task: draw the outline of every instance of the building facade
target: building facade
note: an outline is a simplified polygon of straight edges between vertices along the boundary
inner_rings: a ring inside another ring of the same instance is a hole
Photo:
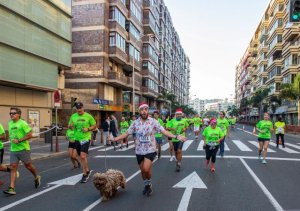
[[[10,118],[8,114],[10,107],[20,107],[22,111],[22,118],[29,122],[34,128],[34,132],[39,132],[40,128],[51,125],[53,120],[52,113],[54,107],[53,92],[64,88],[64,70],[71,68],[71,0],[24,0],[6,1],[2,0],[0,3],[0,27],[1,31],[0,36],[0,120],[6,128],[6,123]]]
[[[242,99],[245,98],[250,99],[256,91],[265,88],[270,88],[269,96],[265,99],[267,100],[274,96],[278,96],[281,84],[288,83],[293,83],[296,74],[299,73],[300,64],[299,60],[300,34],[299,24],[293,24],[289,23],[289,0],[272,0],[267,7],[261,20],[245,52],[236,69],[236,103],[239,104]],[[280,115],[284,117],[287,123],[291,125],[298,125],[298,106],[296,102],[290,102],[283,100],[281,106],[277,105],[275,111],[270,104],[268,110],[271,113],[273,117]],[[258,116],[257,108],[251,108],[244,114],[257,120]]]
[[[165,104],[157,98],[164,92],[172,92],[178,96],[179,103],[184,103],[188,85],[186,74],[189,70],[189,62],[180,44],[179,38],[172,24],[170,15],[162,0],[111,0],[107,1],[99,0],[90,1],[86,0],[73,0],[72,9],[72,34],[73,38],[72,61],[72,69],[66,72],[66,82],[63,94],[63,106],[62,115],[67,116],[71,114],[70,105],[73,97],[84,103],[86,107],[100,122],[109,112],[119,116],[124,112],[129,113],[137,110],[138,102],[147,102],[152,110],[161,108]]]

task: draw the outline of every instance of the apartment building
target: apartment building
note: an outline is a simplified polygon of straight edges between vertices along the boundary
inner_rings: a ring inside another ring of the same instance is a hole
[[[73,0],[72,9],[72,34],[73,38],[72,61],[72,69],[66,72],[66,85],[63,95],[63,116],[71,115],[70,106],[72,98],[83,102],[86,108],[100,121],[108,113],[113,113],[119,116],[124,112],[130,112],[137,111],[137,105],[141,102],[147,102],[152,110],[162,108],[163,103],[157,99],[163,91],[172,92],[178,96],[178,100],[183,103],[187,93],[188,79],[185,74],[189,71],[189,62],[180,44],[179,38],[172,24],[170,15],[162,0],[111,0],[107,1],[99,0]]]
[[[257,90],[267,87],[271,89],[268,98],[279,95],[281,83],[292,83],[295,76],[299,71],[299,37],[299,25],[289,23],[288,5],[289,1],[287,0],[272,0],[267,7],[261,20],[245,52],[236,69],[236,102],[239,103],[244,98],[250,99]],[[291,102],[283,101],[283,105],[277,107],[274,113],[270,106],[269,111],[273,116],[281,115],[285,118],[288,124],[297,125],[297,117],[298,115],[296,102]],[[250,115],[251,110],[245,115]],[[257,112],[251,112],[258,116]]]
[[[22,118],[29,122],[35,133],[39,132],[41,128],[51,125],[53,119],[52,114],[54,106],[53,96],[55,91],[64,88],[64,70],[71,68],[71,0],[18,0],[14,1],[0,1],[0,27],[1,31],[0,36],[0,119],[2,124],[6,127],[9,119],[9,111],[10,107],[20,107],[22,111]]]

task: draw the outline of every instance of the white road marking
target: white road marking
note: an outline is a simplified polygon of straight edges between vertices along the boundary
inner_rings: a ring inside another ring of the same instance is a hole
[[[49,183],[47,184],[52,185],[50,184],[55,185],[49,188],[37,193],[24,198],[20,200],[14,202],[6,206],[0,208],[0,211],[3,211],[9,209],[18,205],[29,200],[39,196],[50,191],[55,189],[61,186],[66,185],[73,185],[77,184],[80,180],[82,176],[82,174],[78,174],[78,175],[73,176],[59,180],[54,182]]]
[[[279,149],[288,153],[298,154],[300,153],[292,149],[288,148],[287,147],[283,148],[280,147]],[[269,145],[276,147],[276,144],[272,142],[270,142]]]
[[[259,143],[256,141],[250,141],[248,142],[256,147],[259,148]],[[271,149],[269,147],[267,152],[271,152],[272,153],[277,152]],[[270,141],[270,143],[271,143],[271,142]]]
[[[272,205],[274,206],[275,210],[279,211],[283,211],[284,210],[281,206],[269,191],[256,175],[248,165],[245,161],[245,160],[241,158],[242,159],[240,159],[243,164],[250,174],[255,181],[264,193],[268,198]]]
[[[239,140],[232,140],[233,143],[242,151],[252,151],[249,147]]]
[[[92,209],[96,206],[102,202],[102,196],[101,198],[90,205],[84,209],[82,210],[84,211],[88,211]],[[126,179],[126,183],[130,181],[131,180],[141,172],[139,169],[137,172],[136,172],[132,175]],[[158,160],[156,159],[152,162],[154,163]]]
[[[104,150],[108,151],[114,149],[114,146],[109,146],[111,147],[107,147],[103,149],[97,150],[100,151],[106,151]],[[133,141],[129,141],[128,144],[134,143],[133,142]],[[117,150],[119,147],[119,146],[115,146]]]
[[[133,145],[129,145],[127,149],[126,144],[125,146],[124,144],[122,149],[117,148],[119,149],[115,150],[119,152],[120,151],[126,151],[131,149],[135,147],[135,144],[131,144]]]
[[[198,146],[197,151],[204,151],[203,147],[204,143],[204,140],[201,140]]]
[[[204,183],[195,171],[189,175],[172,187],[175,188],[184,188],[185,190],[180,202],[179,206],[177,210],[178,211],[186,211],[188,208],[189,203],[191,195],[192,195],[192,191],[194,188],[203,189],[207,189],[206,185]]]
[[[228,147],[227,143],[224,143],[224,147],[225,151],[230,151],[229,147]]]
[[[221,159],[241,159],[239,158],[248,159],[258,159],[257,156],[232,156],[228,155]],[[300,162],[300,158],[289,158],[271,157],[266,158],[269,160],[290,161],[295,161]],[[136,158],[136,156],[134,155],[107,155],[106,158]],[[183,158],[186,159],[200,158],[204,158],[207,156],[203,155],[183,155]],[[161,158],[165,158],[170,159],[170,156],[168,155],[162,155]],[[102,156],[95,156],[95,158],[105,158],[105,155],[100,155]]]
[[[162,144],[161,151],[167,151],[165,150],[169,149],[170,146],[169,143],[170,142],[166,143],[163,145]]]
[[[183,145],[182,151],[186,151],[191,144],[192,144],[194,140],[188,140],[184,142]]]
[[[300,146],[294,145],[295,144],[285,143],[285,145],[287,145],[297,149],[300,149]]]

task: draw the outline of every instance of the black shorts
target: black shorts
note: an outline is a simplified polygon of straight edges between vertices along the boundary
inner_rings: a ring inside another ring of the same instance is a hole
[[[270,138],[258,138],[258,141],[261,142],[270,141]]]
[[[77,152],[77,153],[79,156],[81,152],[83,152],[87,154],[88,154],[88,150],[90,145],[90,141],[89,140],[87,141],[75,141],[75,145]]]
[[[140,155],[136,154],[136,156],[138,164],[139,164],[146,158],[152,161],[154,160],[156,156],[156,152],[152,152],[154,153],[150,153],[145,155]]]
[[[76,145],[75,142],[71,142],[69,141],[68,149],[69,148],[76,149]]]
[[[177,141],[179,142],[172,142],[174,147],[174,150],[175,152],[179,150],[182,150],[183,144],[183,142],[181,141]]]

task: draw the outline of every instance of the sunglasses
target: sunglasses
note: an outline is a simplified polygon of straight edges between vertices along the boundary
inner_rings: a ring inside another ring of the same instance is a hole
[[[13,115],[17,114],[17,112],[11,112],[8,114]]]

